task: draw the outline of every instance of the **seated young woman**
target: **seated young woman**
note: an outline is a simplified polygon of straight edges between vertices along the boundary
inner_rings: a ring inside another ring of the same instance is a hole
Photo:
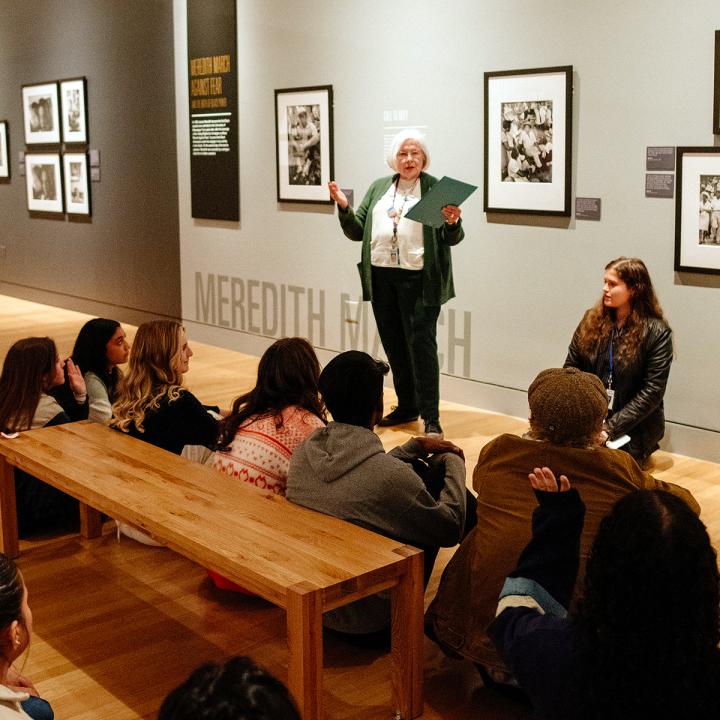
[[[316,429],[325,426],[325,408],[319,394],[318,383],[320,366],[313,348],[307,340],[295,337],[279,339],[267,349],[259,362],[255,387],[235,400],[230,414],[221,424],[219,446],[212,463],[214,468],[230,476],[284,496],[291,455],[297,446]],[[212,571],[207,572],[217,587],[243,592],[243,589]]]
[[[179,322],[172,320],[158,320],[142,324],[138,329],[129,356],[127,375],[122,378],[112,407],[113,415],[110,425],[116,429],[179,455],[185,445],[202,445],[214,447],[218,434],[218,422],[191,392],[182,386],[193,353],[188,343],[185,330]]]
[[[219,449],[214,458],[213,467],[229,475],[284,496],[291,453],[314,430],[325,425],[325,409],[318,390],[320,367],[317,357],[310,343],[303,338],[293,337],[278,340],[266,350],[259,363],[255,388],[235,399],[230,415],[221,423]]]
[[[0,552],[0,719],[4,720],[28,718],[35,720],[52,720],[54,716],[52,709],[48,703],[40,697],[31,680],[20,673],[13,666],[14,661],[22,655],[28,647],[32,632],[32,614],[28,604],[28,592],[21,574],[13,561]]]
[[[83,373],[87,390],[88,408],[88,419],[93,422],[105,423],[110,420],[112,413],[112,405],[122,373],[118,365],[127,362],[130,348],[126,340],[126,334],[118,321],[102,318],[95,318],[86,322],[79,332],[71,356],[74,363]]]
[[[84,379],[70,358],[66,363],[60,359],[54,341],[47,337],[33,337],[20,340],[13,344],[6,356],[0,378],[0,430],[6,434],[71,422],[71,418],[56,400],[48,394],[51,389],[65,382],[65,366],[67,370],[68,383],[73,396],[85,399],[86,391]],[[58,524],[78,520],[77,501],[54,488],[19,470],[15,474],[18,523],[21,536],[53,528]]]

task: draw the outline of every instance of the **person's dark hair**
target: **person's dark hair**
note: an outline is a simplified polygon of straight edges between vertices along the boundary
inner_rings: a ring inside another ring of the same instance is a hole
[[[5,628],[12,622],[21,618],[21,610],[24,587],[21,575],[13,560],[4,554],[0,552],[0,630]]]
[[[646,717],[707,718],[720,716],[720,649],[720,583],[716,556],[703,523],[682,500],[665,491],[636,491],[621,499],[601,524],[587,563],[584,592],[574,617],[584,661],[579,663],[579,718],[633,718]]]
[[[251,418],[257,416],[272,416],[278,429],[283,426],[282,411],[290,405],[298,406],[325,421],[324,404],[319,396],[318,383],[320,367],[315,351],[307,340],[297,337],[279,339],[267,349],[261,358],[258,367],[256,384],[253,389],[237,398],[233,403],[231,415],[223,421],[220,431],[219,448],[223,449],[229,447],[239,428]]]
[[[376,412],[382,409],[382,395],[384,378],[389,370],[388,364],[375,360],[365,352],[352,350],[342,353],[331,360],[322,371],[319,381],[320,392],[334,421],[367,427]]]
[[[19,340],[11,346],[5,358],[0,379],[0,430],[12,432],[29,429],[40,399],[41,394],[49,389],[48,384],[54,373],[54,368],[58,355],[54,341],[48,337],[32,337]]]
[[[621,256],[608,263],[604,269],[614,271],[631,292],[631,311],[625,323],[625,331],[621,337],[618,350],[618,361],[632,362],[639,350],[645,333],[644,319],[652,318],[664,319],[663,311],[657,298],[647,267],[641,259]],[[601,338],[609,337],[616,320],[616,312],[614,308],[605,307],[602,296],[597,303],[587,311],[581,324],[577,344],[584,353],[589,354],[593,352]]]
[[[94,318],[85,323],[79,332],[71,356],[74,362],[84,374],[89,371],[94,373],[106,386],[110,400],[113,401],[115,388],[121,375],[120,369],[114,366],[108,374],[107,367],[107,344],[121,325],[118,321],[102,318]]]
[[[229,660],[223,665],[208,663],[195,670],[188,679],[166,697],[159,711],[158,720],[300,720],[300,715],[288,691],[282,683],[247,657],[237,657]]]

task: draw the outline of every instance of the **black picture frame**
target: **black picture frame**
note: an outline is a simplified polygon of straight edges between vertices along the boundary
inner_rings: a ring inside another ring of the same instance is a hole
[[[25,160],[27,203],[28,211],[32,212],[60,214],[64,213],[64,198],[61,155],[56,152],[45,153],[41,152],[25,152]]]
[[[676,147],[676,197],[674,270],[684,272],[720,275],[720,147],[710,146],[706,147]],[[714,194],[714,204],[706,202],[704,195],[709,196]],[[713,235],[713,222],[716,228]],[[717,213],[713,220],[713,212]]]
[[[88,139],[87,81],[85,77],[63,79],[58,81],[59,87],[62,135],[65,145],[87,145]]]
[[[570,217],[571,213],[573,79],[573,66],[567,65],[541,68],[486,72],[484,76],[484,210],[488,213],[514,213]]]
[[[69,215],[91,215],[91,199],[88,154],[84,152],[65,152],[63,156],[63,167],[65,212]]]
[[[332,205],[327,185],[334,176],[333,118],[333,92],[332,85],[315,86],[275,90],[276,172],[278,202],[308,203]],[[317,143],[308,149],[307,143],[317,136]],[[306,119],[303,125],[303,113]]]
[[[58,85],[56,81],[42,83],[28,84],[21,86],[25,144],[30,145],[60,145],[62,138],[61,133]]]
[[[714,77],[714,92],[713,115],[713,133],[720,136],[720,30],[715,30]]]
[[[11,172],[10,151],[8,125],[8,121],[0,118],[0,182],[9,182]]]

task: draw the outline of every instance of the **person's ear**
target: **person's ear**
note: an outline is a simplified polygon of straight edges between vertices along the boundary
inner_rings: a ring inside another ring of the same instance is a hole
[[[9,639],[12,645],[15,650],[19,649],[22,641],[21,632],[22,627],[20,622],[17,619],[10,624],[9,629]]]

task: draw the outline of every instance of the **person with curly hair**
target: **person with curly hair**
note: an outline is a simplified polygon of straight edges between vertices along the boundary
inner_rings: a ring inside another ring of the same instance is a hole
[[[267,671],[257,665],[249,657],[233,657],[224,664],[208,663],[198,668],[178,687],[165,698],[159,711],[158,720],[300,720],[300,715],[286,687]]]
[[[608,416],[604,428],[606,439],[615,440],[627,435],[631,439],[621,447],[643,465],[659,445],[659,441],[664,436],[665,424],[663,399],[673,357],[672,331],[665,319],[646,266],[641,259],[620,257],[606,264],[602,297],[585,314],[572,337],[564,367],[574,367],[597,375],[606,387],[609,403]]]
[[[584,521],[585,505],[565,474],[558,481],[550,467],[537,468],[528,476],[539,503],[532,516],[532,538],[503,586],[495,620],[487,629],[541,719],[624,720],[631,718],[708,720],[720,717],[720,584],[716,555],[703,523],[681,499],[662,490],[633,492],[620,499],[601,523],[588,560],[581,602],[568,612],[578,567],[579,540]]]

